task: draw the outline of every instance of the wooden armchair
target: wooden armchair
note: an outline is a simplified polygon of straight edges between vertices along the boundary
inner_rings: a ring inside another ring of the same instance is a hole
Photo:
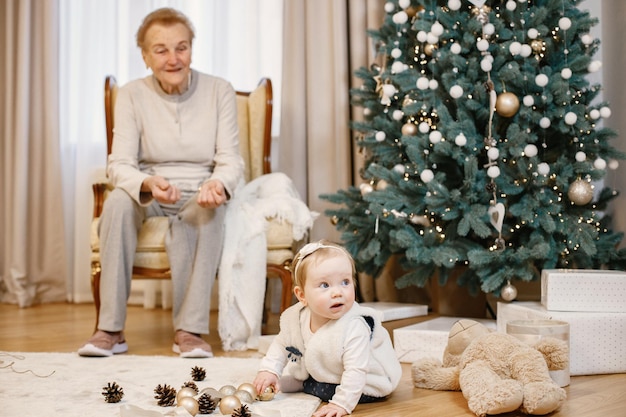
[[[237,92],[238,117],[241,151],[245,164],[245,182],[271,172],[271,131],[272,109],[272,87],[270,78],[263,78],[252,92]],[[152,217],[147,219],[139,232],[133,270],[133,279],[171,279],[170,269],[165,247],[165,234],[168,229],[168,221],[166,217]],[[282,283],[281,312],[292,304],[292,281],[289,267],[294,256],[292,226],[289,222],[270,220],[266,233],[267,243],[267,278],[280,278]],[[100,306],[100,276],[101,268],[97,227],[103,204],[110,187],[107,183],[98,183],[93,185],[94,199],[94,208],[91,232],[91,284],[96,310],[96,329]],[[107,141],[107,155],[111,153],[113,139],[114,111],[117,89],[115,77],[108,75],[105,80],[104,101]]]

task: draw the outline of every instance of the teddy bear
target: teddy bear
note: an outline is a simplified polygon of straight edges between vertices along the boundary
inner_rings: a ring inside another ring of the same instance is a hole
[[[553,338],[544,338],[534,346],[525,343],[510,335],[494,331],[474,320],[461,319],[452,326],[442,361],[434,358],[419,359],[412,364],[412,378],[415,387],[436,390],[461,390],[467,402],[469,409],[479,417],[510,412],[519,409],[523,413],[537,415],[547,414],[557,409],[566,398],[566,391],[551,379],[549,371],[567,369],[569,362],[568,346],[565,341]]]

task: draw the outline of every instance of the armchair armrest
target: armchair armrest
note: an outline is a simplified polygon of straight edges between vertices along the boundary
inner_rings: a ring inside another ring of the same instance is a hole
[[[105,198],[107,193],[110,189],[110,184],[103,182],[98,182],[93,184],[92,185],[93,194],[94,198],[93,217],[95,218],[100,217],[102,211]]]

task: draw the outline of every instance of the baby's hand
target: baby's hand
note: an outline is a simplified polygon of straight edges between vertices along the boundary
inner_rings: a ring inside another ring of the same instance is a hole
[[[314,413],[312,417],[341,417],[346,415],[349,413],[342,407],[332,403],[328,403],[319,409]]]
[[[274,386],[276,392],[279,391],[278,377],[274,374],[270,372],[266,371],[259,371],[253,383],[256,390],[259,395],[263,393],[268,386]]]

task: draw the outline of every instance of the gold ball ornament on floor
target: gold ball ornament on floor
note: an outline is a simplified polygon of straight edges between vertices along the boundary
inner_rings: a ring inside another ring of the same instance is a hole
[[[220,400],[219,406],[220,412],[224,415],[230,415],[235,409],[240,408],[242,404],[239,398],[233,395],[227,395]]]
[[[247,391],[254,400],[257,396],[257,394],[256,389],[253,384],[249,383],[243,383],[238,386],[237,390]]]
[[[264,401],[269,401],[273,399],[275,395],[275,388],[272,386],[268,386],[259,396],[259,400]]]
[[[181,400],[177,402],[177,405],[184,408],[187,412],[193,416],[197,415],[199,412],[199,405],[198,400],[197,400],[193,397],[182,397]]]
[[[194,397],[197,393],[193,388],[189,387],[184,387],[177,391],[176,398],[177,403],[180,403],[183,398],[190,397]]]
[[[497,113],[501,116],[506,117],[511,117],[515,115],[519,109],[520,105],[519,98],[514,94],[509,92],[505,92],[498,95],[496,100],[496,104],[495,108]]]
[[[593,195],[593,186],[587,181],[580,179],[578,179],[571,184],[568,191],[568,197],[574,204],[579,205],[585,205],[592,201]]]
[[[225,385],[220,388],[219,391],[223,396],[233,395],[237,389],[234,386],[230,385]]]

